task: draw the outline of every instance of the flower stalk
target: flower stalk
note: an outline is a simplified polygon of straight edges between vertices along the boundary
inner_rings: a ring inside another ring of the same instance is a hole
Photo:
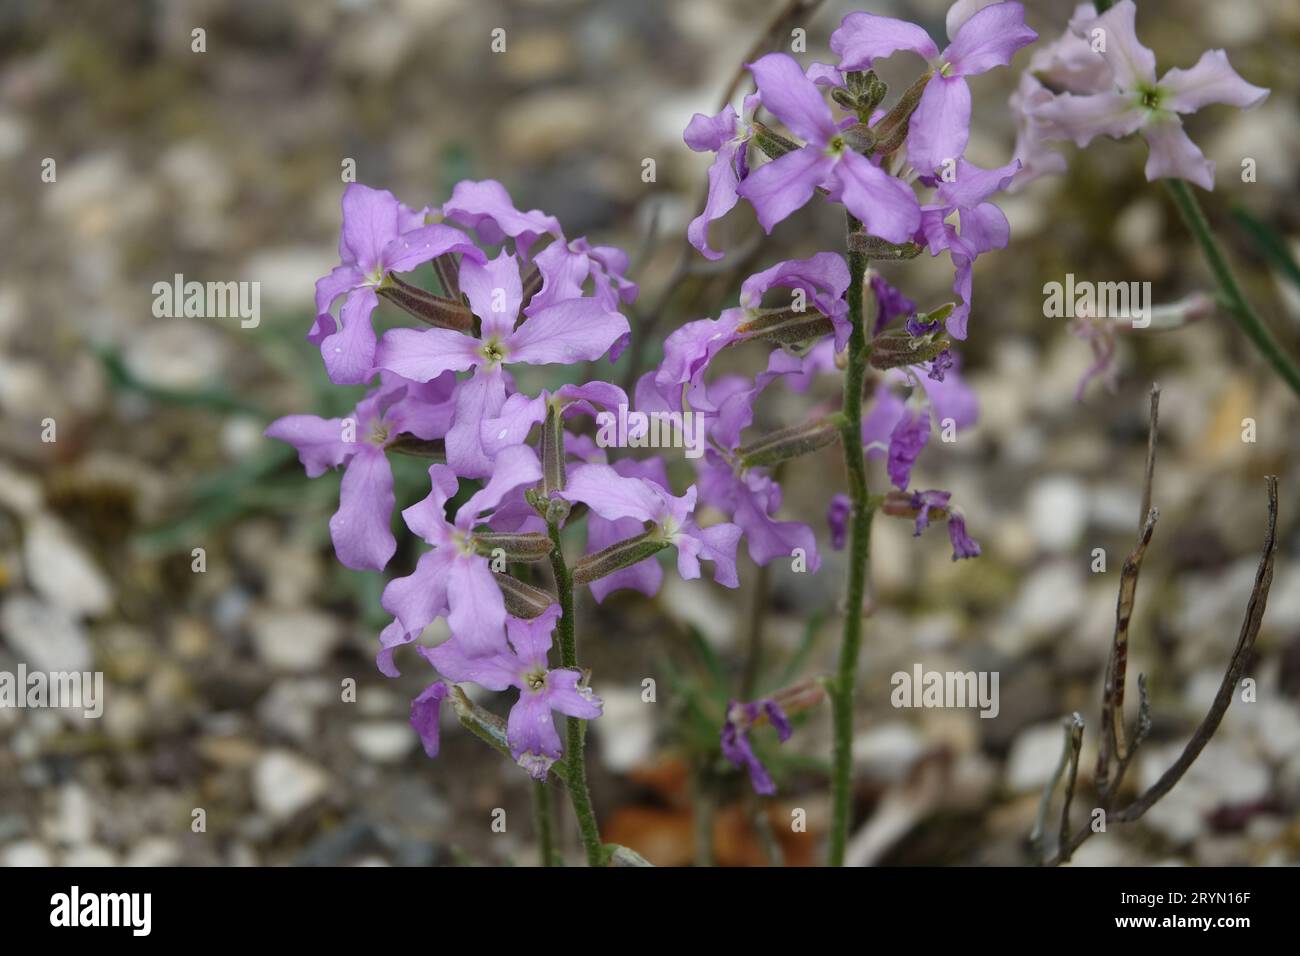
[[[832,866],[843,866],[851,813],[852,780],[853,705],[857,666],[862,639],[866,576],[869,562],[870,533],[874,510],[870,500],[861,436],[862,401],[869,350],[864,322],[864,285],[868,261],[866,254],[850,245],[847,258],[851,280],[847,289],[848,317],[852,329],[848,345],[848,363],[844,377],[842,438],[851,504],[847,605],[838,668],[832,684],[833,746],[832,771],[832,816],[827,863]],[[848,214],[848,235],[860,230],[860,222]]]

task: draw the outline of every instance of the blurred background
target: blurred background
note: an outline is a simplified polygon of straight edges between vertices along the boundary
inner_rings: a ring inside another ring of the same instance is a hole
[[[409,702],[430,678],[413,654],[391,682],[374,669],[380,590],[418,554],[408,535],[385,575],[346,571],[333,559],[326,524],[337,503],[338,475],[307,480],[290,448],[261,437],[271,419],[293,412],[338,415],[358,394],[328,385],[308,332],[314,281],[336,263],[342,163],[412,206],[441,203],[459,178],[499,178],[520,206],[557,214],[569,234],[627,248],[643,292],[632,318],[635,346],[609,377],[658,358],[667,331],[733,304],[741,278],[778,260],[842,246],[842,222],[831,206],[814,201],[763,242],[745,205],[712,231],[723,263],[678,281],[685,225],[697,211],[708,158],[686,150],[680,135],[694,111],[709,113],[781,5],[771,0],[635,0],[37,3],[0,4],[0,233],[7,237],[0,276],[0,669],[103,670],[104,716],[0,708],[0,864],[534,864],[528,778],[447,719],[440,758],[428,761],[406,721]],[[1129,784],[1149,784],[1171,763],[1213,697],[1237,636],[1264,535],[1264,474],[1281,475],[1280,549],[1271,599],[1251,667],[1259,699],[1237,704],[1186,779],[1141,822],[1088,841],[1076,863],[1278,864],[1300,861],[1300,567],[1297,403],[1221,312],[1173,332],[1119,338],[1115,392],[1094,381],[1077,401],[1074,388],[1093,361],[1089,343],[1043,313],[1043,283],[1077,278],[1151,282],[1158,303],[1213,287],[1164,190],[1144,181],[1142,143],[1099,140],[1085,153],[1066,146],[1070,172],[998,200],[1013,225],[1011,248],[979,259],[964,370],[982,405],[979,424],[953,444],[931,443],[914,484],[952,489],[984,556],[954,564],[941,527],[913,540],[909,522],[877,519],[856,745],[855,863],[1023,865],[1041,790],[1060,756],[1061,718],[1076,709],[1088,720],[1076,815],[1090,803],[1098,705],[1121,565],[1137,530],[1151,382],[1164,390],[1154,501],[1162,513],[1140,585],[1128,670],[1149,675],[1155,723]],[[725,703],[749,682],[758,694],[834,667],[844,567],[825,539],[826,498],[844,482],[835,449],[785,467],[785,516],[813,524],[827,559],[818,576],[743,566],[740,590],[669,578],[656,600],[629,593],[579,605],[582,658],[607,709],[590,734],[594,797],[604,836],[663,864],[818,863],[828,815],[829,710],[805,715],[788,744],[754,733],[780,791],[761,801],[716,750]],[[1188,120],[1189,133],[1219,165],[1217,192],[1199,195],[1254,299],[1292,355],[1300,351],[1300,288],[1285,266],[1300,234],[1296,57],[1300,10],[1291,0],[1141,2],[1138,33],[1168,69],[1222,46],[1243,77],[1274,92],[1255,112],[1213,106]],[[889,676],[919,663],[927,669],[999,672],[1001,713],[891,708]],[[179,273],[192,280],[260,282],[262,322],[154,317],[152,285]],[[1009,161],[1015,130],[1006,103],[1029,49],[1008,69],[976,78],[971,161],[991,167]],[[942,38],[945,2],[809,3],[806,62],[829,61],[828,35],[851,8],[909,17]],[[950,298],[948,261],[923,259],[884,271],[923,308]],[[806,397],[770,388],[757,427],[788,423],[838,392],[829,378]],[[1027,18],[1045,43],[1065,30],[1070,2],[1034,2]],[[399,509],[426,494],[426,462],[397,460]],[[901,56],[881,74],[898,92],[918,66]],[[1258,182],[1238,182],[1242,156],[1257,160]],[[791,810],[806,810],[808,833],[790,833]],[[763,355],[737,352],[733,367],[755,370]],[[490,52],[492,29],[506,30],[506,52]],[[1107,572],[1092,573],[1093,548],[1106,549]],[[495,807],[508,812],[506,833],[489,828]],[[193,29],[206,30],[206,52],[191,51]],[[546,369],[520,387],[546,386]]]

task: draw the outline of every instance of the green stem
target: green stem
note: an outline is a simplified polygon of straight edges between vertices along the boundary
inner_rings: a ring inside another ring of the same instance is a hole
[[[603,849],[587,783],[585,757],[585,722],[578,718],[566,717],[566,755],[567,781],[570,798],[579,826],[589,866],[602,866],[604,859]],[[558,625],[561,666],[565,668],[578,668],[572,575],[563,557],[558,524],[552,521],[548,527],[553,546],[551,558],[562,613]]]
[[[869,497],[861,436],[862,399],[869,348],[866,335],[863,302],[867,257],[863,252],[848,251],[850,278],[847,297],[852,330],[848,345],[848,363],[844,379],[842,439],[852,507],[848,577],[848,595],[838,669],[832,685],[833,730],[832,811],[828,859],[830,866],[843,866],[851,815],[852,775],[853,700],[861,642],[873,507]],[[859,223],[851,215],[848,221],[850,234],[858,229]]]
[[[533,781],[533,794],[536,834],[542,866],[549,867],[555,865],[550,793],[546,781]]]
[[[1278,344],[1259,315],[1247,300],[1223,251],[1215,237],[1200,205],[1188,184],[1180,179],[1168,179],[1166,185],[1185,223],[1200,247],[1216,279],[1229,312],[1241,329],[1278,374],[1296,394],[1300,397],[1300,369]]]

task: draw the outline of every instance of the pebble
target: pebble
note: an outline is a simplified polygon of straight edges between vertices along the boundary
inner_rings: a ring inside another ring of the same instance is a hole
[[[262,606],[254,609],[249,618],[249,628],[259,656],[267,665],[277,670],[300,673],[316,671],[322,666],[343,638],[343,631],[338,618],[310,608],[294,609],[281,609]]]
[[[252,778],[253,796],[258,808],[277,823],[286,822],[324,796],[331,784],[331,777],[316,764],[292,752],[283,749],[269,751],[261,756],[253,770]]]

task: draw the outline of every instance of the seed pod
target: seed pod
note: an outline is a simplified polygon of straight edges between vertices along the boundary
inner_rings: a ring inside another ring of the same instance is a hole
[[[553,544],[548,536],[538,533],[475,532],[471,538],[477,553],[491,557],[496,550],[503,551],[507,560],[527,562],[542,560],[550,554]]]
[[[495,578],[502,594],[507,611],[512,615],[519,618],[530,619],[536,618],[558,601],[550,593],[520,581],[508,574],[496,574]]]
[[[385,445],[385,450],[395,452],[409,456],[423,458],[439,462],[446,462],[444,439],[421,439],[408,433],[401,433]]]
[[[914,337],[905,330],[897,329],[884,332],[874,338],[868,364],[875,369],[884,370],[918,364],[932,359],[951,346],[951,341],[942,335],[919,338]]]
[[[435,257],[432,264],[446,297],[458,302],[462,299],[459,284],[459,260],[455,253],[448,252]]]
[[[654,528],[644,533],[615,543],[578,561],[573,568],[573,581],[575,585],[589,584],[625,568],[630,567],[670,546],[665,540],[658,536],[658,529]]]
[[[738,450],[741,463],[746,467],[766,467],[810,453],[834,442],[840,436],[837,423],[828,418],[809,423],[801,424],[774,432]]]
[[[390,274],[384,286],[379,289],[379,294],[422,322],[432,326],[467,333],[472,329],[473,315],[469,308],[462,303],[420,289]]]
[[[800,144],[772,130],[762,123],[756,122],[753,125],[755,130],[754,139],[755,144],[770,158],[775,159],[787,153],[802,148]]]
[[[855,231],[848,236],[848,248],[850,252],[861,253],[874,260],[883,261],[898,261],[916,258],[922,251],[922,247],[914,242],[908,242],[900,244],[891,243],[861,231]]]
[[[566,475],[564,441],[564,429],[560,403],[553,399],[548,401],[546,416],[543,426],[541,443],[542,453],[542,495],[550,499],[555,492],[565,489]]]
[[[792,346],[820,339],[834,332],[834,326],[831,320],[818,310],[810,309],[799,312],[792,309],[764,310],[736,328],[737,342],[757,340]]]

